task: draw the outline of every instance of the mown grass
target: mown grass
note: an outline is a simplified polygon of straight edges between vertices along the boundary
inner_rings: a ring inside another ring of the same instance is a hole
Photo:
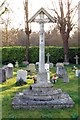
[[[16,73],[17,69],[14,69],[14,77],[10,79],[9,79],[5,82],[2,84],[0,84],[0,97],[1,95],[0,99],[0,101],[2,97],[2,116],[3,120],[5,118],[14,118],[12,119],[17,118],[15,119],[20,118],[27,118],[25,119],[30,118],[30,119],[33,118],[44,118],[42,119],[47,118],[45,119],[54,118],[62,118],[60,119],[69,118],[77,118],[79,117],[79,113],[80,107],[79,109],[80,102],[77,100],[80,100],[79,97],[78,89],[79,85],[78,82],[80,79],[79,77],[79,79],[75,77],[75,73],[73,72],[72,71],[72,66],[67,66],[66,68],[68,73],[69,73],[70,82],[68,83],[63,83],[63,80],[62,79],[58,79],[56,83],[53,87],[57,88],[61,88],[62,90],[63,91],[68,93],[72,98],[75,103],[74,107],[72,108],[65,109],[51,110],[45,110],[47,109],[41,110],[15,110],[13,109],[11,104],[14,96],[15,96],[16,92],[23,91],[24,89],[28,89],[31,83],[32,84],[33,84],[33,80],[32,79],[28,79],[27,82],[27,84],[23,86],[17,86],[15,85],[16,79]],[[56,70],[54,66],[54,69],[51,69],[51,73],[54,74]],[[26,68],[21,68],[24,69]]]

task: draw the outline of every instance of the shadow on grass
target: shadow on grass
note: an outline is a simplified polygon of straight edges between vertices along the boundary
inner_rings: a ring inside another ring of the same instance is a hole
[[[17,86],[14,84],[16,83],[12,84],[9,86],[2,87],[2,91],[7,91],[5,90],[12,89],[10,88]],[[1,91],[0,90],[0,92],[1,92]]]

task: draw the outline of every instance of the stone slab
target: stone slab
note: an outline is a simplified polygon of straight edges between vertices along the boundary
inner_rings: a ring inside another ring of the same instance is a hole
[[[18,70],[17,73],[17,80],[18,82],[21,78],[24,82],[26,82],[27,72],[26,70]]]

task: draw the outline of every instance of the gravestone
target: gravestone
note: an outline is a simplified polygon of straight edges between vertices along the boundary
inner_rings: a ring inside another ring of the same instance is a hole
[[[5,69],[6,79],[8,79],[13,77],[13,64],[11,63],[7,64],[9,65],[4,65],[2,68],[4,71]]]
[[[8,79],[13,77],[13,65],[14,64],[10,63],[6,66],[8,67],[7,70],[8,68],[7,73],[7,77]]]
[[[35,64],[29,64],[29,68],[30,72],[35,72],[36,68],[35,70]]]
[[[8,78],[8,67],[9,66],[5,65],[1,68],[5,71],[6,79]]]
[[[50,55],[49,53],[46,54],[47,58],[47,63],[49,63],[49,59]]]
[[[53,68],[53,63],[49,63],[49,68]]]
[[[67,73],[65,74],[63,74],[63,81],[64,83],[68,83],[69,81],[69,77]]]
[[[64,66],[64,64],[62,63],[57,63],[56,65],[57,69],[56,73],[59,77],[63,77],[64,72],[66,72]]]
[[[6,74],[4,69],[0,69],[0,83],[7,81],[6,80]]]
[[[25,70],[18,70],[17,73],[17,80],[18,82],[21,78],[25,83],[26,81],[27,75],[27,71]]]
[[[75,71],[76,77],[80,77],[80,70],[77,70]]]
[[[45,69],[47,73],[47,79],[49,83],[50,81],[50,76],[49,65],[47,62],[45,65]]]
[[[76,60],[76,64],[78,64],[78,60],[79,58],[77,54],[74,58]]]

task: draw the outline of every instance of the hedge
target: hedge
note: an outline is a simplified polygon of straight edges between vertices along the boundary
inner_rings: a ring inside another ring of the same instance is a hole
[[[3,47],[2,50],[2,63],[5,64],[9,63],[10,62],[14,64],[17,60],[19,63],[22,63],[22,61],[25,61],[25,54],[26,56],[25,49],[27,48],[23,47]],[[64,57],[63,53],[63,49],[64,48],[60,47],[48,46],[50,47],[45,47],[45,61],[46,63],[47,59],[46,55],[49,51],[50,55],[50,62],[55,63],[56,63],[61,60],[63,61]],[[30,47],[29,50],[29,63],[35,63],[39,61],[39,47],[35,46],[36,47]],[[71,63],[75,63],[75,59],[74,58],[76,54],[79,56],[80,56],[80,48],[75,47],[71,47],[69,51],[69,55],[70,61]],[[79,62],[80,64],[80,60],[79,58]]]

